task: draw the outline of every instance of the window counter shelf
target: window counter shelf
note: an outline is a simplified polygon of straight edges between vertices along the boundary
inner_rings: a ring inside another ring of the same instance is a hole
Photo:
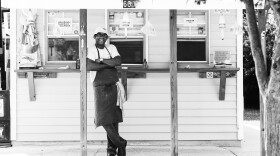
[[[17,69],[19,70],[15,70],[15,72],[20,73],[36,72],[40,72],[38,73],[42,72],[40,73],[47,72],[62,73],[67,73],[80,72],[80,69]]]
[[[184,68],[185,69],[181,68],[177,69],[178,74],[179,73],[186,73],[195,72],[199,73],[199,78],[220,78],[219,99],[220,100],[224,100],[225,98],[226,77],[230,77],[235,76],[236,72],[240,70],[240,68]],[[15,70],[15,72],[20,73],[27,73],[28,82],[29,86],[29,94],[31,102],[36,100],[35,90],[34,79],[34,73],[43,73],[43,75],[49,75],[51,78],[56,77],[56,73],[80,73],[80,69],[17,69],[19,70]],[[127,94],[127,74],[128,72],[141,73],[169,73],[171,69],[167,68],[133,68],[121,67],[117,67],[118,71],[121,72],[121,79],[122,83],[124,86],[126,94]],[[54,73],[55,76],[50,76]]]

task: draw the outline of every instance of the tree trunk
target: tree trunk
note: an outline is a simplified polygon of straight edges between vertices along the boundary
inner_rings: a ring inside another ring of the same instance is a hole
[[[266,100],[265,100],[267,112],[266,118],[267,122],[267,155],[270,156],[280,156],[280,35],[279,31],[280,7],[280,0],[270,0],[271,7],[273,8],[275,19],[277,23],[278,28],[277,29],[277,33],[275,37],[274,48],[275,50],[272,59],[272,64],[270,76],[270,80],[268,85],[268,89],[266,93]]]
[[[245,3],[246,7],[246,11],[249,29],[248,29],[251,46],[252,55],[254,60],[255,66],[256,75],[260,92],[263,95],[265,95],[265,91],[267,87],[267,79],[268,81],[267,75],[267,71],[265,66],[264,57],[262,52],[261,41],[259,32],[257,24],[256,16],[254,8],[254,4],[253,0],[246,0]]]
[[[264,56],[264,63],[267,70],[266,55],[266,43],[265,34],[267,18],[267,12],[269,8],[269,5],[268,5],[264,8],[266,9],[259,9],[257,14],[258,18],[258,26],[259,34],[261,37],[262,48],[262,52]],[[260,148],[261,148],[260,152],[260,156],[266,156],[265,143],[265,122],[264,114],[265,106],[263,102],[263,99],[260,93],[259,95],[260,97],[259,102],[260,120]]]
[[[267,98],[263,101],[267,104],[266,107],[266,138],[265,142],[266,140],[265,146],[266,144],[266,156],[280,156],[280,137],[279,139],[280,133],[280,115],[279,98],[276,98],[272,95],[274,94],[266,94],[268,95],[262,98]]]
[[[278,30],[275,41],[274,50],[275,48],[274,54],[272,58],[272,65],[271,70],[270,77],[268,78],[263,55],[261,50],[260,37],[258,30],[254,8],[253,0],[245,0],[246,9],[247,13],[247,17],[249,28],[249,35],[251,43],[251,47],[255,65],[256,70],[256,74],[261,95],[263,99],[263,101],[265,108],[265,130],[266,138],[265,147],[267,156],[280,156],[280,36],[279,32],[280,10],[280,0],[270,0],[270,4],[274,11],[274,15],[278,26]]]

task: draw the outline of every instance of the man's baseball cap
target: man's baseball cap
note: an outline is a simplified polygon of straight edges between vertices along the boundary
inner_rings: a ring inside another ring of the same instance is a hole
[[[109,37],[109,35],[106,29],[105,28],[97,27],[94,32],[94,35],[98,33],[104,33],[108,35]]]

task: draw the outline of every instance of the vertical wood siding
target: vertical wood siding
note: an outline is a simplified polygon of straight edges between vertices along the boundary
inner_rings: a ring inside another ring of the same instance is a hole
[[[58,73],[58,77],[53,79],[35,79],[36,101],[34,102],[29,101],[28,86],[27,79],[18,79],[17,82],[17,141],[66,141],[79,140],[80,134],[80,121],[79,117],[80,99],[80,75],[77,73]],[[236,78],[231,78],[227,79],[225,101],[219,101],[219,79],[202,79],[198,77],[198,73],[178,73],[178,80],[179,133],[179,140],[237,140],[237,111]],[[120,132],[123,137],[129,140],[170,140],[170,86],[169,73],[149,73],[146,78],[132,79],[128,79],[128,100],[125,104],[124,119],[124,123],[120,124]],[[157,36],[153,37],[149,37],[149,66],[153,68],[167,68],[170,60],[169,25],[169,10],[149,10],[149,20],[153,24],[157,31]],[[227,23],[224,42],[219,38],[218,19],[212,10],[210,13],[210,59],[214,50],[230,50],[232,53],[232,62],[236,63],[236,42],[235,35],[229,32],[229,27],[236,20],[235,11],[231,10],[229,17],[226,17]],[[106,136],[102,127],[95,129],[93,123],[94,103],[92,87],[88,76],[88,140],[105,140]],[[104,16],[104,10],[88,10],[88,46],[93,44],[93,32],[96,26],[104,26],[105,21]],[[42,24],[38,20],[43,19],[38,17],[37,22],[38,30],[44,30]],[[21,34],[18,28],[18,37]]]

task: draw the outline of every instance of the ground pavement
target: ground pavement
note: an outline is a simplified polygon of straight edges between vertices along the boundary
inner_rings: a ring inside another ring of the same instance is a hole
[[[228,147],[206,146],[179,146],[179,156],[260,156],[260,140],[259,133],[260,135],[259,126],[259,121],[244,121],[244,139],[242,142],[242,147]],[[0,156],[80,156],[80,143],[71,144],[53,143],[47,145],[43,143],[31,144],[20,144],[16,143],[13,147],[5,148],[0,148]],[[161,146],[134,144],[129,144],[127,148],[127,156],[170,156],[170,146]],[[105,145],[88,145],[88,156],[106,156]]]

